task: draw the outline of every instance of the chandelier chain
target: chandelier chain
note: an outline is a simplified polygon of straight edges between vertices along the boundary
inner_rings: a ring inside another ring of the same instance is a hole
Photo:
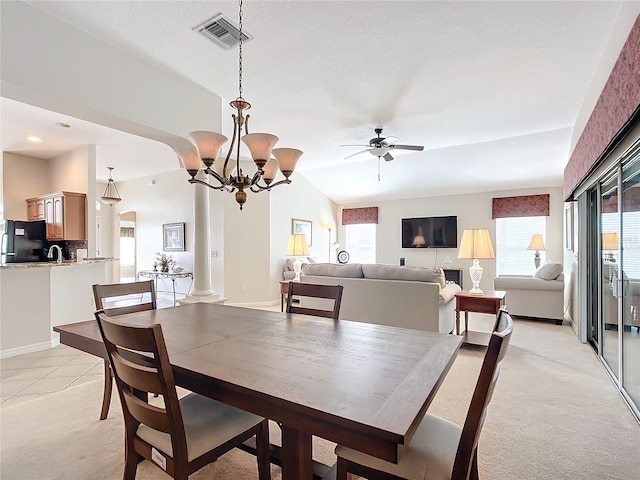
[[[242,62],[243,58],[243,10],[242,12],[243,1],[239,0],[239,37],[240,35],[239,42],[239,98],[242,98],[243,92],[242,82],[243,64]]]

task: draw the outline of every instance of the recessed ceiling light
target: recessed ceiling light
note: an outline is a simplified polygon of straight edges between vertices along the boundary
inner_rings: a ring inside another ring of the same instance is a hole
[[[69,128],[72,126],[66,123],[61,122],[57,122],[55,125],[65,128]]]
[[[26,138],[28,139],[26,140],[37,143],[41,143],[42,141],[43,140],[38,137],[34,136],[30,136]]]

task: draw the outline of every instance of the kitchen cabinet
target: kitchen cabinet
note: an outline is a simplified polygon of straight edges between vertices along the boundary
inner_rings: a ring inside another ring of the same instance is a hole
[[[45,214],[44,199],[39,198],[27,199],[27,213],[29,221],[37,220],[41,220],[45,219]]]
[[[46,235],[48,240],[86,240],[86,194],[70,192],[56,192],[26,200],[29,220],[45,219],[46,223]],[[37,217],[39,207],[42,213],[40,217]]]

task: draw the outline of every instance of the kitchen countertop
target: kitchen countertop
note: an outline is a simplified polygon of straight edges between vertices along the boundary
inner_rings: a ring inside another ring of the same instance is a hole
[[[66,267],[105,262],[118,260],[120,260],[112,257],[89,257],[80,262],[73,260],[65,260],[61,263],[57,263],[56,261],[48,262],[35,262],[15,263],[11,263],[0,265],[0,269],[34,268],[49,267]]]

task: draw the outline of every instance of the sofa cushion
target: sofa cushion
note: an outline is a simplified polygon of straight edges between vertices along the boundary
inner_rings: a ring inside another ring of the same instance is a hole
[[[302,265],[302,273],[306,275],[353,278],[363,278],[362,264],[345,264],[319,263],[308,263]]]
[[[296,258],[297,257],[290,257],[292,258],[287,258],[285,261],[285,271],[292,271],[294,270],[293,263],[295,262]],[[309,263],[316,263],[315,259],[312,258],[314,257],[300,257],[301,262],[302,264]]]
[[[537,269],[533,275],[533,278],[537,278],[545,280],[554,280],[562,273],[563,267],[561,263],[555,262],[546,262]]]
[[[442,269],[435,269],[418,267],[402,266],[396,266],[376,264],[363,264],[362,269],[365,278],[372,279],[394,280],[415,281],[435,283],[439,284],[441,288],[445,288],[446,282],[444,273]]]

